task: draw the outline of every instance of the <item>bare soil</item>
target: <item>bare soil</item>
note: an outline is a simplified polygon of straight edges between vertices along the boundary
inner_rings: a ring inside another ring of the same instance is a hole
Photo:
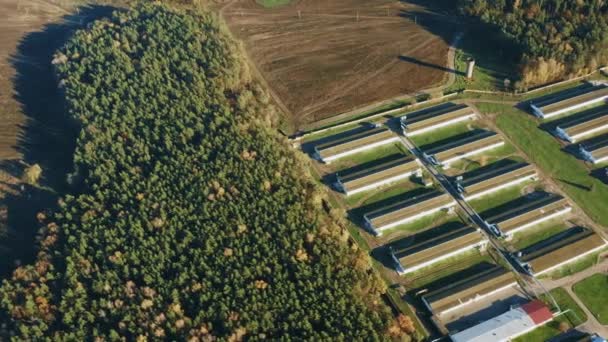
[[[291,114],[296,126],[316,121],[372,103],[438,85],[447,78],[447,55],[450,42],[458,31],[451,19],[413,2],[424,3],[420,1],[369,0],[300,0],[279,8],[267,9],[257,4],[255,0],[235,0],[224,9],[223,13],[232,32],[244,42],[248,54],[279,101]]]

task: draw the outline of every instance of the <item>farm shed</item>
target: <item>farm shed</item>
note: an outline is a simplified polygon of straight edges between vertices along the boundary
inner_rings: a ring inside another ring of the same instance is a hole
[[[498,147],[504,145],[504,141],[500,136],[493,132],[487,131],[483,131],[483,132],[460,139],[426,150],[425,155],[436,164],[444,166],[448,166],[452,163],[471,156],[480,154],[484,152]]]
[[[546,119],[560,115],[571,111],[600,103],[608,98],[608,87],[604,85],[599,85],[592,87],[587,87],[583,89],[579,89],[572,91],[564,96],[553,97],[536,102],[532,101],[530,104],[533,113],[540,118]]]
[[[449,103],[451,104],[438,106],[405,115],[401,117],[402,126],[406,135],[410,137],[430,132],[437,129],[475,118],[476,114],[473,109],[466,105],[457,105]]]
[[[505,235],[509,236],[523,230],[563,215],[572,211],[572,208],[566,199],[558,195],[548,195],[526,203],[486,219],[486,222],[497,226]]]
[[[481,233],[475,228],[465,225],[457,227],[442,227],[434,228],[418,234],[395,241],[389,245],[390,251],[393,258],[397,265],[397,272],[400,274],[410,273],[440,261],[454,256],[487,243]]]
[[[377,235],[380,235],[383,231],[421,218],[451,207],[455,206],[456,202],[449,194],[442,193],[438,191],[432,191],[422,195],[403,200],[397,201],[385,207],[379,208],[364,215],[366,226]]]
[[[318,145],[314,147],[314,157],[317,159],[326,163],[348,156],[395,142],[400,138],[386,127],[376,127],[374,128],[361,130],[359,129],[349,132],[340,134],[338,138]]]
[[[483,271],[477,272],[469,276],[465,276],[442,287],[429,292],[423,295],[422,299],[426,306],[433,314],[438,315],[444,314],[460,307],[474,302],[503,290],[516,284],[515,276],[511,272],[500,266],[494,266]]]
[[[457,333],[449,335],[453,342],[485,342],[489,341],[496,342],[506,342],[525,334],[546,323],[553,319],[553,315],[549,308],[542,302],[538,300],[534,300],[518,307],[513,307],[508,311],[496,317],[490,319],[472,327]]]
[[[418,160],[407,156],[402,156],[385,162],[345,175],[337,175],[337,181],[336,186],[348,196],[369,190],[401,180],[408,178],[412,175],[421,172],[421,167]]]
[[[556,135],[562,139],[571,143],[575,143],[585,137],[608,131],[608,106],[601,106],[601,107],[586,111],[573,117],[555,128]]]
[[[599,164],[601,163],[608,162],[608,134],[603,136],[580,144],[579,147],[580,153],[584,159],[595,164]]]
[[[534,275],[540,275],[560,267],[601,249],[606,245],[606,242],[598,235],[589,229],[580,227],[574,227],[526,248],[520,252],[521,256],[520,261],[529,265]]]
[[[526,163],[512,163],[498,167],[495,167],[478,172],[463,175],[463,180],[459,184],[459,188],[465,200],[473,200],[484,196],[535,178],[537,175],[535,168],[531,165]]]

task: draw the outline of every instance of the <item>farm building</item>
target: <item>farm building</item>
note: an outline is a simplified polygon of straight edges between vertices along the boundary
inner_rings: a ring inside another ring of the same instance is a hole
[[[606,135],[596,139],[579,144],[579,149],[580,153],[584,159],[595,164],[599,164],[601,163],[608,162],[608,135]]]
[[[396,159],[394,158],[388,161],[345,175],[338,175],[336,184],[337,188],[344,192],[347,196],[373,189],[404,179],[408,178],[412,175],[421,172],[421,167],[418,160],[407,156],[402,156]]]
[[[575,143],[583,138],[596,134],[608,131],[608,106],[602,106],[577,115],[556,127],[555,129],[556,135],[562,139],[571,143]]]
[[[400,138],[386,127],[376,127],[374,128],[361,130],[361,129],[341,134],[339,138],[318,145],[314,147],[314,157],[322,162],[329,163],[335,160],[358,153],[392,143],[398,141]]]
[[[457,161],[471,156],[480,154],[484,152],[498,147],[504,145],[502,137],[493,132],[485,131],[483,132],[460,139],[426,150],[425,154],[429,160],[438,165],[447,166]]]
[[[608,87],[604,85],[598,85],[600,86],[589,87],[575,90],[564,96],[550,98],[536,102],[532,101],[530,104],[533,113],[540,118],[545,119],[558,116],[571,111],[589,106],[598,104],[604,101],[608,98]]]
[[[486,219],[488,223],[494,225],[502,232],[506,235],[510,236],[518,232],[566,214],[572,211],[572,208],[566,199],[557,195],[549,195],[537,199],[511,209]]]
[[[481,172],[475,172],[471,174],[463,176],[463,180],[458,183],[459,190],[465,200],[473,200],[501,190],[524,182],[536,178],[537,174],[535,169],[532,165],[525,163],[512,163],[502,166],[488,169]]]
[[[410,273],[445,259],[486,244],[487,242],[478,230],[470,226],[460,226],[458,227],[439,227],[417,234],[413,236],[404,238],[390,244],[389,247],[392,256],[397,265],[397,272],[400,274]]]
[[[470,328],[454,334],[449,335],[453,342],[485,342],[489,341],[496,342],[506,342],[533,330],[538,327],[543,325],[553,319],[553,314],[547,306],[541,300],[535,300],[514,308],[498,316],[483,322]]]
[[[606,242],[598,235],[591,230],[580,227],[574,227],[524,249],[521,253],[520,261],[527,264],[531,271],[535,275],[540,275],[560,267],[601,249],[606,245]]]
[[[401,117],[401,122],[405,135],[410,137],[430,132],[434,130],[468,120],[474,119],[476,116],[474,110],[466,105],[461,105],[449,104],[434,107],[413,113],[408,114],[405,116]]]
[[[434,191],[408,199],[395,202],[385,207],[379,208],[364,215],[367,227],[377,235],[380,235],[383,231],[421,218],[438,212],[445,209],[455,206],[456,202],[449,194],[442,193],[438,191]]]
[[[500,266],[495,265],[483,271],[476,272],[470,275],[462,277],[442,287],[426,293],[422,296],[422,300],[430,311],[436,315],[441,315],[447,313],[460,307],[474,302],[508,288],[516,284],[515,276],[511,272]]]

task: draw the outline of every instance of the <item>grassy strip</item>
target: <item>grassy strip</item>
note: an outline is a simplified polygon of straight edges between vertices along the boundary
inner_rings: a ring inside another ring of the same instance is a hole
[[[565,224],[556,219],[528,229],[524,231],[515,234],[513,238],[510,242],[515,249],[520,250],[539,242],[559,233],[568,228]]]
[[[372,150],[368,152],[357,153],[350,156],[336,161],[331,164],[333,170],[344,170],[351,167],[374,161],[375,160],[390,156],[394,154],[407,154],[405,147],[401,143],[397,142],[396,143],[383,146]]]
[[[398,196],[421,187],[421,185],[413,182],[407,179],[373,190],[367,191],[344,198],[346,203],[349,207],[360,206],[366,206],[389,198]]]
[[[573,286],[573,290],[579,298],[594,315],[601,324],[608,325],[608,274],[596,274],[583,280]]]
[[[570,310],[570,311],[557,317],[550,322],[532,331],[513,340],[515,342],[542,341],[546,341],[551,338],[560,334],[567,329],[575,327],[583,323],[587,320],[587,316],[566,291],[562,288],[557,288],[550,291],[551,294],[555,299],[562,311]],[[546,296],[543,296],[543,300],[549,304],[551,303]]]
[[[608,187],[598,180],[592,177],[584,164],[573,156],[562,151],[560,145],[554,138],[537,127],[537,122],[529,115],[509,106],[493,104],[479,104],[479,109],[487,113],[498,113],[497,124],[500,129],[516,144],[526,153],[530,160],[540,167],[545,173],[554,178],[563,190],[576,201],[591,218],[601,225],[608,226],[608,212],[605,208],[605,203],[608,203]]]
[[[597,252],[588,255],[572,263],[563,266],[559,268],[552,272],[549,272],[548,276],[554,279],[558,279],[575,274],[595,265],[598,261],[598,255],[607,249],[605,248]]]
[[[403,233],[402,235],[405,236],[420,232],[445,223],[447,222],[451,215],[444,211],[441,211],[436,213],[426,216],[408,223],[394,227],[387,230],[383,231],[383,236],[388,236],[398,232]]]
[[[432,144],[449,138],[455,136],[466,133],[470,131],[469,126],[472,128],[476,128],[479,126],[472,124],[469,122],[459,123],[438,129],[431,132],[426,133],[414,136],[410,139],[418,146],[423,146]]]
[[[411,273],[405,275],[406,279],[410,280],[407,288],[418,289],[437,280],[466,269],[474,265],[484,262],[494,263],[492,259],[487,253],[483,253],[476,249],[451,257]]]
[[[288,4],[292,1],[290,0],[256,0],[257,3],[266,8],[273,8],[283,6]]]
[[[505,204],[509,202],[517,199],[521,197],[523,189],[535,183],[529,181],[516,186],[510,187],[494,193],[482,197],[469,202],[470,205],[478,212],[483,212],[488,210]]]

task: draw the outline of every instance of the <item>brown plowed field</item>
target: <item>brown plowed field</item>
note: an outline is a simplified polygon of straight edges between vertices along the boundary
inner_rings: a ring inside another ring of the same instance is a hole
[[[381,0],[300,0],[279,8],[267,9],[257,4],[255,0],[235,0],[224,9],[224,15],[233,33],[245,42],[246,49],[274,93],[292,114],[296,126],[315,121],[368,104],[431,87],[440,84],[446,76],[447,52],[455,29],[450,30],[450,20],[421,6],[405,2]],[[424,27],[433,27],[433,31],[445,34],[431,32]]]

